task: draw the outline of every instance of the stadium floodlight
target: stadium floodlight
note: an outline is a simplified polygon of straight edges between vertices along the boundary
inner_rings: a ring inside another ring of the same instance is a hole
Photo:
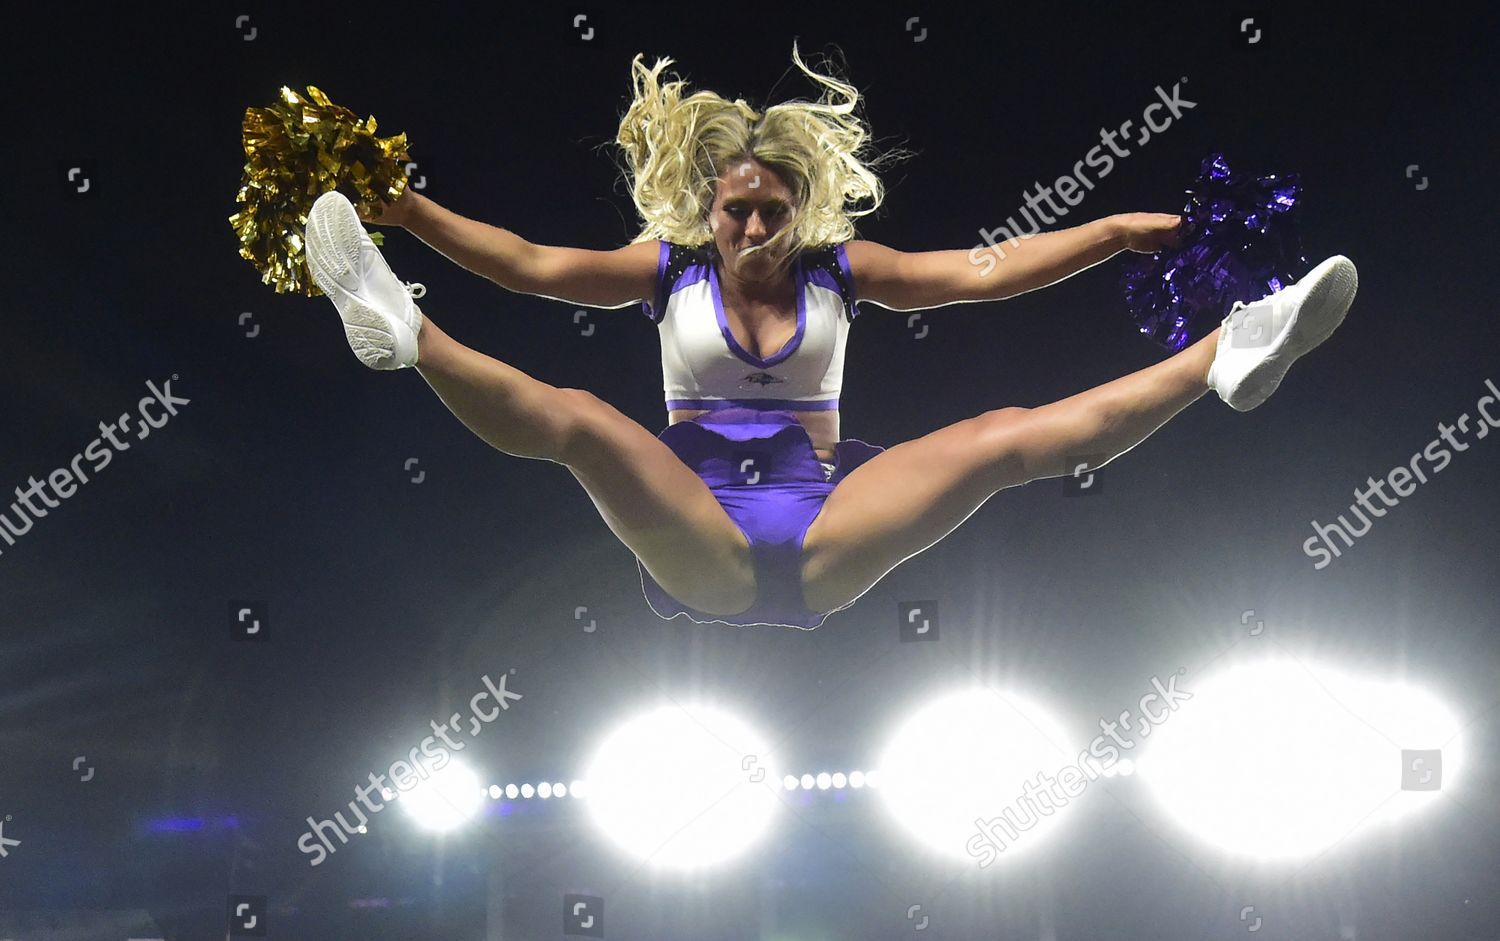
[[[432,771],[427,779],[419,782],[409,791],[401,795],[397,802],[420,828],[434,832],[445,832],[453,830],[473,817],[482,803],[485,791],[477,775],[464,764],[456,760],[452,760],[439,770]]]
[[[1077,761],[1079,750],[1048,712],[1019,694],[976,686],[946,694],[910,713],[888,740],[875,772],[866,773],[865,784],[876,787],[893,820],[928,849],[956,860],[978,860],[982,868],[1002,857],[1008,858],[1045,840],[1067,814],[1068,797],[1041,782]]]
[[[777,794],[781,779],[769,765],[764,737],[741,720],[714,706],[673,704],[657,708],[629,720],[606,735],[590,761],[587,773],[590,815],[607,837],[631,856],[657,868],[683,870],[719,864],[738,855],[762,838],[780,804]]]
[[[1191,686],[1191,699],[1150,737],[1136,763],[1136,776],[1145,782],[1168,817],[1199,838],[1229,853],[1263,860],[1307,858],[1362,832],[1385,825],[1438,800],[1440,788],[1451,788],[1463,762],[1457,718],[1431,694],[1407,684],[1362,677],[1302,659],[1276,658],[1230,669]]]

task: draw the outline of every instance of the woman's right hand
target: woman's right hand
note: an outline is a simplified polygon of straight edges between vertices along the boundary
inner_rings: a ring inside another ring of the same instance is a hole
[[[357,212],[363,222],[377,225],[405,227],[413,205],[417,197],[408,186],[394,203],[378,203],[371,212],[361,209]]]

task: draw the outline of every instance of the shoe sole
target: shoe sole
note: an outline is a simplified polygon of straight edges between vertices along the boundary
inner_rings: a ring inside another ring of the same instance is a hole
[[[330,298],[342,296],[356,301],[361,278],[357,268],[360,257],[364,229],[353,206],[341,194],[331,191],[318,198],[309,213],[306,234],[308,264],[316,282]]]
[[[330,299],[342,295],[345,299],[343,304],[335,304],[344,323],[346,338],[363,365],[378,369],[393,355],[397,343],[388,319],[358,299],[350,284],[357,285],[360,278],[356,269],[364,229],[353,206],[342,196],[327,194],[318,198],[309,214],[306,235],[307,261],[313,279]]]
[[[1264,360],[1250,370],[1240,384],[1240,391],[1252,394],[1236,396],[1237,402],[1228,403],[1237,410],[1247,411],[1261,404],[1275,392],[1293,362],[1325,341],[1343,321],[1357,290],[1357,271],[1350,260],[1340,255],[1327,260],[1308,274],[1312,279],[1286,330],[1286,337],[1280,349],[1268,353]]]

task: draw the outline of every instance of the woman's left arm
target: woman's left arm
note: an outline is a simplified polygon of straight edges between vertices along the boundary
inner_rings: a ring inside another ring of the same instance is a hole
[[[1172,214],[1131,213],[1111,216],[1071,228],[962,250],[919,252],[901,252],[873,242],[850,241],[845,248],[858,298],[898,311],[922,310],[954,303],[1005,299],[1061,281],[1122,251],[1152,252],[1176,243],[1181,217]]]

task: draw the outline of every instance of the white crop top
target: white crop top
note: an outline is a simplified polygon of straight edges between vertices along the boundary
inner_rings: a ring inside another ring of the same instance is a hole
[[[795,410],[836,410],[839,405],[848,329],[857,315],[853,282],[843,244],[803,251],[795,263],[794,276],[797,286],[797,331],[781,350],[764,359],[751,355],[736,341],[725,317],[717,273],[708,254],[708,246],[690,247],[662,240],[659,260],[656,297],[643,303],[643,313],[659,326],[666,409],[714,409],[730,407]]]

